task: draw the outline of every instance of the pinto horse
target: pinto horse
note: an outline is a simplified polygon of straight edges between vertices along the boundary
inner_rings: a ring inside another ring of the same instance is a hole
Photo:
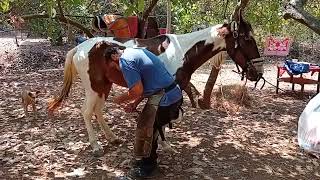
[[[250,24],[243,19],[239,12],[240,17],[230,23],[221,24],[188,34],[177,35],[171,34],[161,35],[151,39],[125,39],[100,37],[90,39],[79,45],[68,52],[66,58],[64,74],[63,87],[59,97],[49,104],[49,113],[59,107],[61,103],[67,96],[70,90],[73,80],[77,73],[79,74],[86,96],[82,111],[88,133],[90,145],[93,149],[94,154],[101,154],[101,147],[98,143],[91,123],[91,119],[94,112],[101,127],[105,133],[106,137],[113,142],[119,142],[118,137],[112,132],[107,124],[103,119],[102,112],[105,100],[108,96],[113,83],[125,87],[127,86],[120,70],[116,68],[110,69],[106,69],[104,53],[109,46],[107,44],[112,43],[115,45],[125,47],[145,47],[158,55],[163,62],[170,73],[175,75],[177,82],[183,90],[186,88],[194,71],[204,63],[218,53],[222,51],[226,51],[236,64],[242,68],[243,73],[249,80],[256,81],[263,75],[257,70],[252,60],[260,57],[256,42],[252,34],[252,29]]]

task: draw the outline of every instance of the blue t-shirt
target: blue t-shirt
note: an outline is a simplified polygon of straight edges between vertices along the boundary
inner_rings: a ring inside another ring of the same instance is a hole
[[[173,76],[168,72],[163,63],[157,56],[153,54],[149,51],[145,49],[133,48],[127,48],[121,56],[119,64],[122,72],[127,83],[129,89],[131,89],[137,82],[141,80],[144,88],[144,96],[149,96],[157,92],[162,89],[171,85],[174,81]],[[160,102],[160,106],[168,106],[176,102],[182,98],[182,93],[178,85],[170,91],[165,93]]]

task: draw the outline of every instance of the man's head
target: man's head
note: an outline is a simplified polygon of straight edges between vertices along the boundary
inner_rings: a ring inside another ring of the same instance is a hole
[[[107,62],[108,64],[111,61],[117,62],[118,64],[121,55],[121,51],[118,46],[112,46],[112,45],[108,48],[106,48],[105,53],[104,55]]]
[[[122,50],[126,48],[117,44],[104,41],[102,42],[104,47],[103,46],[104,51],[103,55],[105,60],[105,64],[107,68],[107,69],[114,68],[118,70],[120,70],[119,63],[120,57],[123,51]]]

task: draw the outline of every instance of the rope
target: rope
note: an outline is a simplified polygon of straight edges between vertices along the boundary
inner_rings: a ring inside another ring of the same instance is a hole
[[[260,89],[262,89],[265,83],[265,82],[274,87],[282,91],[282,92],[286,92],[286,90],[280,88],[273,84],[264,78],[262,77],[260,78],[264,80],[264,84],[263,85]],[[301,98],[301,94],[300,96],[297,92],[293,91],[292,91],[296,97]],[[253,91],[257,85],[258,81],[257,81],[254,88],[253,87]],[[233,70],[232,72],[234,72],[240,75],[241,74]]]

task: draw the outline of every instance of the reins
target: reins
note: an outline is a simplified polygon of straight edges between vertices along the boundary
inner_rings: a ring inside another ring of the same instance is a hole
[[[283,89],[278,87],[270,82],[263,77],[261,75],[255,83],[254,88],[251,89],[254,90],[255,90],[258,83],[261,79],[263,80],[263,84],[260,89],[261,91],[265,85],[265,83],[267,83],[273,87],[274,87],[282,91],[282,92],[286,92],[287,91]],[[294,91],[293,90],[294,95],[299,98],[301,98],[301,96],[297,93]],[[241,73],[234,70],[231,71],[234,72],[242,76],[242,75]]]

